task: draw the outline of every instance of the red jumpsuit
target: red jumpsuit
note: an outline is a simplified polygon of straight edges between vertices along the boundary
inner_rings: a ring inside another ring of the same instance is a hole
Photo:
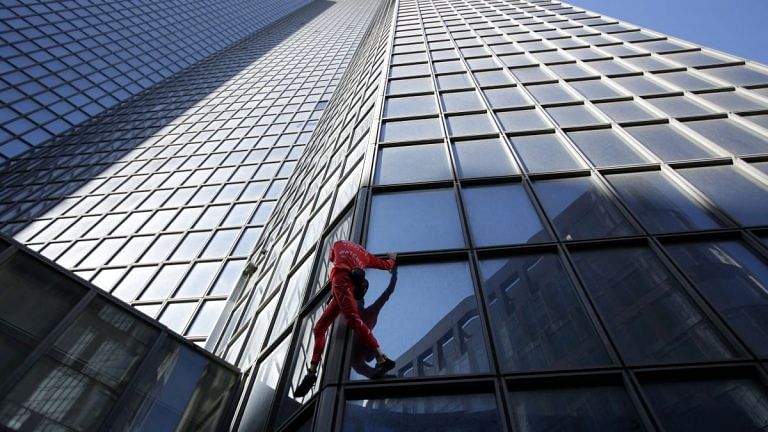
[[[368,326],[361,319],[353,293],[354,287],[348,275],[353,268],[372,268],[390,270],[395,266],[395,261],[390,259],[384,260],[378,258],[368,252],[361,246],[355,243],[347,241],[337,241],[332,246],[330,256],[333,266],[330,272],[332,295],[332,299],[317,322],[313,330],[314,339],[314,345],[311,363],[319,363],[326,341],[327,331],[340,312],[344,315],[346,321],[363,343],[373,350],[377,349],[379,345]]]

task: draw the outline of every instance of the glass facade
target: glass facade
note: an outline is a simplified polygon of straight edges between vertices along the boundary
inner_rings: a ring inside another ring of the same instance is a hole
[[[0,377],[0,425],[7,430],[126,430],[147,431],[216,430],[228,421],[239,383],[239,374],[237,370],[109,295],[51,263],[18,243],[0,251],[0,329],[2,373]]]
[[[762,113],[768,109],[768,70],[758,65],[555,1],[455,0],[404,0],[389,4],[360,47],[266,226],[252,259],[254,271],[242,276],[208,347],[242,367],[249,378],[234,425],[241,430],[671,430],[761,429],[768,426],[765,369],[765,275],[768,270],[765,158],[768,154],[768,135]],[[339,237],[358,241],[373,253],[398,252],[398,272],[368,271],[370,289],[359,311],[397,367],[381,380],[370,380],[375,356],[338,320],[330,335],[317,386],[303,399],[291,396],[307,365],[312,326],[328,300],[328,246]]]
[[[52,145],[26,153],[9,162],[0,174],[0,229],[164,324],[203,346],[293,169],[364,32],[374,5],[350,1],[313,3],[204,60],[106,113]]]
[[[24,184],[12,183],[2,202],[6,230],[96,282],[112,282],[113,292],[242,370],[241,390],[229,428],[244,431],[336,431],[763,430],[768,428],[768,294],[768,128],[768,68],[554,0],[382,0],[378,2],[316,2],[280,23],[292,22],[291,35],[327,54],[326,40],[350,47],[323,89],[294,104],[276,93],[302,89],[307,77],[296,73],[290,84],[274,84],[277,62],[242,87],[262,87],[272,95],[233,120],[231,110],[215,110],[154,130],[151,140],[92,180],[95,188],[72,195],[48,195],[50,210]],[[377,255],[398,252],[397,272],[369,271],[370,290],[357,308],[396,366],[384,378],[372,379],[375,355],[338,319],[331,329],[315,387],[303,397],[294,396],[313,346],[313,327],[330,300],[329,247],[338,239],[355,240]],[[51,314],[29,321],[23,306],[11,306],[6,313],[28,327],[27,332],[45,332],[78,296],[62,285],[60,296],[49,296]],[[139,166],[152,168],[172,183],[147,190],[108,189],[138,173]],[[9,333],[8,344],[16,350],[2,361],[18,365],[25,349]],[[258,183],[258,196],[219,202],[217,196],[241,196]],[[136,353],[143,347],[140,333],[125,336]],[[46,163],[30,158],[23,171],[25,175]],[[25,395],[23,387],[5,398],[18,405]],[[140,207],[144,200],[171,203],[151,210]],[[110,421],[130,424],[133,408]],[[339,31],[340,23],[352,21],[359,33]],[[57,182],[52,167],[36,183]],[[40,359],[62,363],[61,357],[35,351]],[[72,342],[64,337],[54,346],[66,353]],[[238,246],[249,229],[257,230],[247,246]],[[258,151],[265,158],[277,150],[276,159],[247,160]],[[94,323],[84,317],[79,329]],[[215,177],[228,167],[226,180]],[[222,98],[238,95],[222,89]],[[151,394],[162,401],[163,389]]]
[[[162,1],[106,2],[87,0],[66,2],[42,2],[6,1],[0,9],[0,102],[0,164],[33,148],[45,145],[53,139],[148,88],[305,5],[310,0],[261,0],[253,2],[224,0],[216,2],[167,0]]]

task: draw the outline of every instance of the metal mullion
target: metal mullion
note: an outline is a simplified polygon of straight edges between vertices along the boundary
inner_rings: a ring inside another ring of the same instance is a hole
[[[35,348],[26,355],[24,361],[13,370],[0,384],[0,394],[9,394],[11,390],[15,387],[31,368],[53,348],[55,343],[64,332],[71,326],[97,295],[97,291],[91,288],[86,288],[83,295],[58,322],[49,332],[38,340]]]
[[[568,277],[570,284],[582,305],[583,309],[587,316],[611,361],[612,365],[606,366],[617,366],[623,368],[627,368],[627,363],[625,362],[616,342],[611,334],[607,323],[598,310],[596,303],[592,295],[586,287],[578,273],[570,249],[563,244],[557,244],[557,257]]]
[[[480,318],[483,325],[484,333],[484,341],[487,349],[485,354],[491,367],[490,372],[498,376],[503,369],[501,366],[501,356],[498,354],[492,334],[493,328],[487,306],[487,302],[484,290],[484,282],[480,274],[480,261],[477,256],[476,252],[470,250],[467,262],[473,283],[473,288]]]
[[[500,133],[502,139],[517,165],[523,187],[544,228],[552,239],[556,239],[554,232],[547,222],[549,222],[540,204],[532,193],[531,182],[529,175],[523,167],[522,161],[514,148],[511,144],[509,138],[502,127],[495,113],[476,79],[467,64],[461,51],[456,44],[452,34],[448,32],[449,39],[457,49],[458,54],[460,59],[467,70],[467,74],[470,81],[474,86],[474,90],[477,91],[482,102],[485,106],[493,124]],[[517,88],[535,104],[535,100],[527,89],[521,86],[519,81],[512,74],[511,77],[515,83]],[[500,62],[497,55],[491,49],[491,57]],[[506,70],[509,68],[504,67],[501,69],[506,75],[510,75]],[[483,41],[481,46],[488,46]],[[455,7],[451,6],[452,10],[456,12]],[[461,20],[466,24],[466,22],[462,16]],[[473,243],[467,243],[471,248]],[[468,229],[467,236],[471,233]],[[462,204],[462,210],[465,208]],[[475,34],[475,30],[471,31]],[[468,221],[467,217],[464,221]]]
[[[632,370],[624,370],[622,373],[624,383],[624,387],[631,402],[638,414],[646,429],[662,432],[664,431],[658,418],[653,410],[649,399],[643,390],[639,381]]]

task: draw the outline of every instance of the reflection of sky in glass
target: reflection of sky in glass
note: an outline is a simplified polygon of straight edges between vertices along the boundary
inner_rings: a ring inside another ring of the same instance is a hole
[[[432,264],[406,265],[399,267],[397,285],[390,299],[382,309],[376,327],[372,330],[383,350],[390,358],[395,359],[407,351],[432,330],[434,326],[453,310],[463,299],[474,295],[473,287],[467,263],[463,262],[433,263]],[[366,275],[371,285],[365,299],[372,302],[387,288],[390,278],[389,272],[369,270]]]

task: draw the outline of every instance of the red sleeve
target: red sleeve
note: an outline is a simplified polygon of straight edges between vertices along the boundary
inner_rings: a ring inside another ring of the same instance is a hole
[[[385,270],[389,270],[393,269],[395,265],[395,261],[390,259],[386,259],[386,260],[378,258],[370,253],[366,252],[366,257],[367,263],[366,268],[373,268]]]

